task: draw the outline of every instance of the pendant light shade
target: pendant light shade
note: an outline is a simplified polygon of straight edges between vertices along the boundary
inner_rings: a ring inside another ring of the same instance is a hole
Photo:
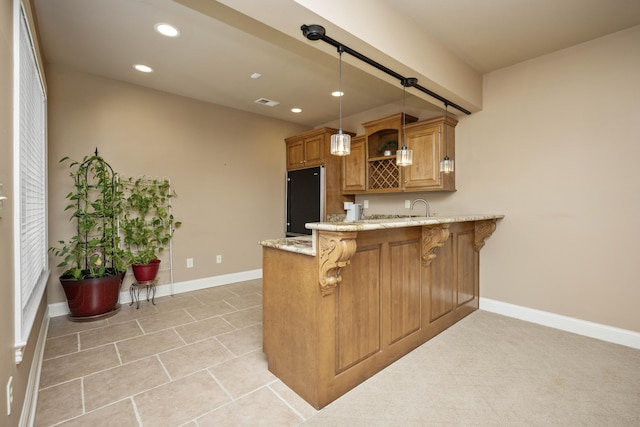
[[[454,171],[454,161],[449,158],[448,155],[445,155],[444,159],[440,161],[440,172],[447,173],[455,172]]]
[[[405,79],[402,81],[403,89],[403,103],[402,126],[402,144],[401,149],[397,150],[396,155],[396,166],[405,166],[412,165],[413,161],[413,151],[409,149],[406,144],[406,132],[405,128],[406,120],[406,113],[405,109],[406,97],[406,86],[411,84],[416,79]]]
[[[440,162],[440,172],[445,173],[450,173],[454,172],[454,161],[448,157],[448,135],[447,114],[447,110],[449,104],[445,103],[445,118],[444,122],[445,146],[445,157]]]
[[[413,156],[413,150],[408,149],[405,145],[399,150],[397,150],[396,155],[396,164],[399,166],[405,166],[412,165],[413,161],[412,162]]]
[[[331,136],[331,146],[330,151],[332,155],[341,156],[345,156],[350,154],[350,146],[351,136],[342,132],[341,128],[338,133]]]
[[[351,135],[343,133],[342,126],[342,98],[344,94],[342,90],[342,59],[343,47],[338,45],[339,59],[339,110],[339,130],[337,134],[333,134],[331,137],[330,154],[338,156],[346,156],[350,154]]]

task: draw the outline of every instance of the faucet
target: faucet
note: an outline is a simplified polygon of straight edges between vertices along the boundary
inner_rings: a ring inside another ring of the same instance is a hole
[[[416,199],[411,203],[410,207],[412,211],[413,210],[414,204],[417,202],[422,202],[425,204],[426,208],[426,217],[430,217],[430,206],[428,201],[424,199]]]

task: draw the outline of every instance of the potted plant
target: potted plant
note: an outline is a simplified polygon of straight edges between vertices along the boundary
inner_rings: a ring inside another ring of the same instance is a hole
[[[60,240],[57,246],[50,248],[50,252],[63,260],[57,266],[67,268],[59,278],[67,299],[71,320],[91,320],[115,313],[119,308],[119,298],[120,288],[127,268],[119,242],[117,224],[122,208],[122,193],[117,184],[116,177],[110,165],[99,155],[96,149],[95,155],[84,158],[81,163],[66,157],[60,160],[61,163],[69,163],[70,175],[74,182],[74,190],[68,193],[66,197],[69,202],[64,211],[71,211],[70,220],[75,222],[77,232],[68,241]]]
[[[159,256],[169,244],[174,232],[182,223],[176,222],[171,212],[171,200],[175,195],[168,179],[147,178],[143,177],[137,179],[129,178],[121,180],[125,192],[121,230],[125,252],[138,284],[146,284],[154,281],[160,266]]]

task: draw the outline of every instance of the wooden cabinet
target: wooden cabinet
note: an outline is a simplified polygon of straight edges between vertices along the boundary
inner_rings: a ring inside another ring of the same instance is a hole
[[[407,146],[413,150],[413,164],[402,168],[402,187],[404,191],[455,191],[455,172],[449,173],[439,173],[439,162],[445,155],[445,149],[450,159],[455,160],[455,127],[457,123],[455,119],[448,117],[446,124],[443,117],[410,124],[406,126]],[[448,141],[445,143],[445,136]]]
[[[343,161],[343,181],[342,190],[343,194],[435,191],[455,191],[455,173],[444,174],[439,172],[439,163],[445,154],[445,147],[451,160],[455,160],[455,127],[458,121],[448,116],[446,123],[443,117],[418,122],[416,118],[406,114],[405,130],[407,147],[413,151],[413,164],[405,167],[399,167],[395,164],[397,147],[402,145],[403,132],[402,113],[362,124],[365,128],[364,143],[364,157],[360,151],[352,151],[351,158],[345,157]],[[391,151],[390,155],[385,155],[385,150]],[[448,140],[445,145],[445,134]],[[364,189],[362,184],[364,178]]]
[[[341,157],[330,155],[330,145],[331,135],[338,132],[338,129],[324,127],[299,134],[285,139],[286,147],[286,158],[287,170],[293,170],[321,166],[325,166],[325,188],[324,213],[322,221],[326,221],[328,216],[334,214],[344,214],[344,202],[353,202],[355,196],[343,194],[342,188],[343,182]]]
[[[365,129],[366,149],[367,192],[393,192],[402,190],[401,169],[396,164],[396,152],[398,148],[402,146],[403,130],[402,122],[403,114],[401,113],[362,124]],[[406,123],[416,122],[419,119],[405,114],[406,119]],[[390,155],[383,154],[386,150],[391,151]]]
[[[346,194],[360,193],[366,191],[366,156],[365,152],[366,148],[365,137],[366,136],[362,135],[351,139],[351,155],[343,157],[342,170],[342,192]]]
[[[322,128],[291,137],[286,139],[287,170],[299,169],[304,168],[322,165],[325,160],[325,145],[328,149],[327,141],[331,134],[338,131],[330,128]]]
[[[479,251],[495,228],[495,220],[491,220],[353,232],[318,231],[316,244],[318,255],[310,256],[267,247],[263,247],[263,349],[268,358],[269,370],[316,408],[322,407],[477,309],[479,298]]]

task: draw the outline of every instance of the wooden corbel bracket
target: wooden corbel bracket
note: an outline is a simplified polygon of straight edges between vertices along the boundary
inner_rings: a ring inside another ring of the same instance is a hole
[[[449,229],[449,224],[442,224],[438,226],[422,226],[422,262],[424,266],[429,266],[434,258],[436,257],[435,250],[443,245],[446,240],[448,239],[450,234]]]
[[[340,274],[341,269],[349,264],[351,257],[355,254],[357,246],[355,238],[358,232],[322,232],[319,236],[319,282],[322,296],[327,296],[332,294],[336,286],[341,282],[342,278]]]
[[[485,240],[495,231],[496,227],[496,219],[491,219],[489,220],[475,221],[474,242],[474,247],[475,251],[479,252],[485,244]]]

